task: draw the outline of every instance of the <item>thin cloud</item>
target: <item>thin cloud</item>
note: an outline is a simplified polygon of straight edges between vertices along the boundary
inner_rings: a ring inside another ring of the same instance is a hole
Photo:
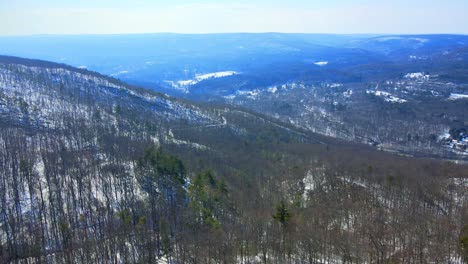
[[[144,8],[53,8],[31,9],[16,9],[0,11],[0,23],[5,26],[0,27],[0,35],[51,34],[99,34],[169,32],[190,33],[244,32],[273,32],[340,33],[468,33],[467,6],[448,5],[438,6],[416,6],[408,7],[399,5],[381,4],[325,6],[304,8],[273,5],[269,6],[251,4],[196,3],[190,4]]]

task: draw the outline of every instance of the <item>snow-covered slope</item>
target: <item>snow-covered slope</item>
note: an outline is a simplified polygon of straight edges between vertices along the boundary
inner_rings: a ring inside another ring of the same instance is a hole
[[[181,90],[185,92],[188,92],[188,87],[210,79],[222,78],[231,76],[239,74],[238,72],[234,71],[221,71],[223,72],[218,72],[202,74],[197,74],[193,79],[176,81],[165,81],[168,83],[175,89]]]
[[[60,128],[66,125],[66,117],[80,118],[88,123],[99,110],[106,118],[115,119],[116,109],[125,106],[140,111],[164,122],[177,121],[192,122],[196,124],[211,123],[215,121],[197,107],[179,102],[164,95],[132,87],[113,79],[92,72],[78,71],[65,67],[43,67],[39,65],[29,66],[18,64],[4,64],[0,63],[0,116],[6,122],[39,126],[50,128]]]

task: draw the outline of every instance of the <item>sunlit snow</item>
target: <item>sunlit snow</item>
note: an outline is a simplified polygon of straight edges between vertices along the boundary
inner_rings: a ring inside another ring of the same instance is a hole
[[[409,73],[404,76],[407,79],[411,79],[428,80],[430,77],[430,75],[427,75],[421,72],[417,72],[413,73]]]
[[[408,101],[404,99],[401,99],[387,92],[383,91],[375,91],[367,90],[366,93],[368,94],[372,94],[376,96],[381,97],[387,102],[396,103],[404,103]]]
[[[197,74],[194,79],[189,80],[185,80],[179,81],[176,83],[183,86],[194,85],[202,81],[215,78],[221,78],[231,76],[238,74],[237,72],[233,71],[224,71],[222,72],[217,72],[205,74]]]
[[[319,62],[315,62],[314,64],[318,66],[324,66],[328,65],[328,61],[321,61]]]
[[[464,94],[460,94],[452,93],[449,98],[451,100],[467,99],[468,99],[468,95]]]

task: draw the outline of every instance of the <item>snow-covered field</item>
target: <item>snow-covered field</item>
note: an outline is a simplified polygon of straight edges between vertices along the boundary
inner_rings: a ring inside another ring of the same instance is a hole
[[[376,96],[381,97],[387,102],[396,103],[406,103],[407,101],[407,100],[399,98],[387,92],[383,91],[376,90],[376,91],[367,90],[366,93],[368,94],[372,94]]]
[[[324,66],[328,65],[328,61],[321,61],[313,63],[318,66]]]
[[[193,79],[176,81],[165,81],[170,84],[173,88],[183,90],[184,92],[188,92],[187,86],[190,86],[195,85],[203,81],[211,79],[229,77],[229,76],[238,75],[239,73],[235,71],[224,71],[220,72],[216,72],[204,74],[197,74]]]
[[[449,98],[451,100],[467,99],[468,99],[468,95],[464,94],[460,94],[452,93]]]
[[[417,72],[413,73],[409,73],[404,76],[407,79],[412,79],[425,80],[429,80],[429,79],[431,76],[421,72]]]

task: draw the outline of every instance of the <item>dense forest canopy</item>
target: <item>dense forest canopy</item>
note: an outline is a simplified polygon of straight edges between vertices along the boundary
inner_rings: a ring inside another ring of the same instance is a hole
[[[117,80],[67,66],[14,58],[2,58],[0,65],[0,263],[453,263],[468,262],[468,167],[463,164],[391,154],[365,145],[355,144],[319,135],[241,108],[222,105],[193,104],[127,85]]]

